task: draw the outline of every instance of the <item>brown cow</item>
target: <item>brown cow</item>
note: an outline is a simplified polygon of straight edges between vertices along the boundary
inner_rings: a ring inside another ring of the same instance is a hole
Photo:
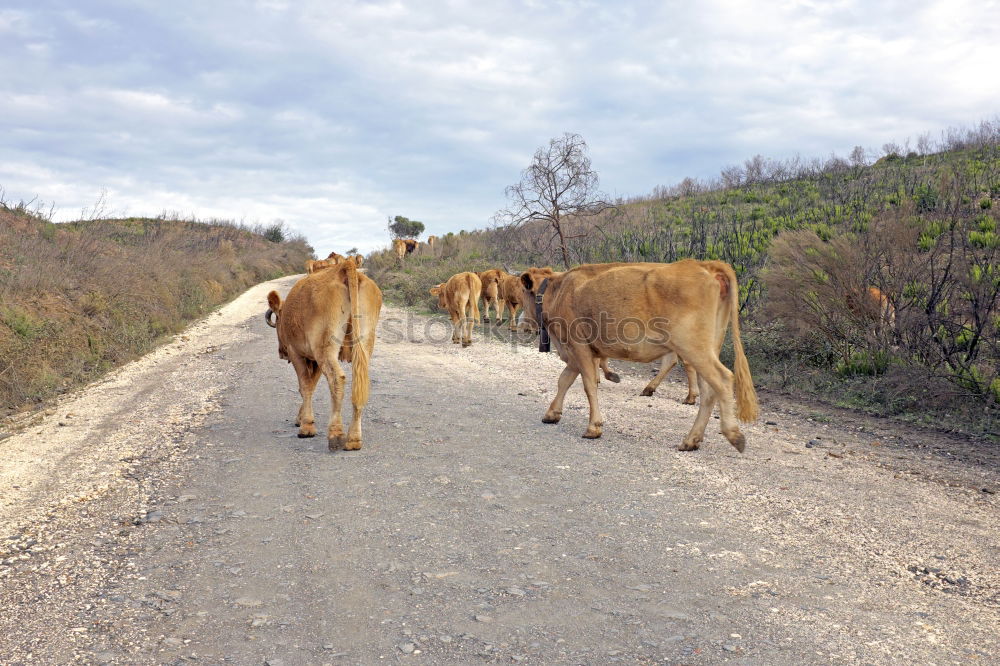
[[[406,254],[406,245],[402,239],[394,239],[392,243],[392,247],[398,261],[402,262]]]
[[[452,276],[449,280],[430,289],[431,295],[438,297],[439,307],[448,310],[453,326],[452,342],[456,344],[460,342],[464,348],[470,345],[472,328],[479,319],[480,315],[478,307],[478,302],[482,287],[481,281],[476,273],[464,272]],[[469,316],[465,315],[468,308]]]
[[[483,311],[483,321],[489,322],[489,314],[491,303],[496,315],[496,324],[502,323],[503,308],[500,297],[500,281],[505,273],[499,269],[490,269],[477,273],[482,283],[482,297],[484,306]]]
[[[309,275],[317,271],[337,265],[338,261],[333,259],[324,259],[322,260],[306,260],[306,271]]]
[[[518,314],[518,310],[523,307],[522,300],[523,291],[519,276],[514,275],[504,272],[501,276],[499,287],[500,303],[500,316],[502,321],[503,312],[505,308],[509,311],[509,326],[510,330],[516,330],[518,326],[517,322]]]
[[[414,252],[418,246],[418,241],[414,239],[398,239],[398,238],[393,241],[393,249],[397,257],[400,262],[408,255]]]
[[[339,449],[356,450],[362,447],[361,421],[362,411],[369,397],[369,362],[375,342],[375,330],[382,303],[382,295],[376,284],[358,270],[354,261],[347,259],[325,270],[320,270],[298,281],[292,288],[283,303],[276,290],[268,294],[268,308],[264,320],[278,331],[279,357],[288,360],[295,367],[302,401],[296,420],[300,437],[312,437],[317,434],[311,400],[321,374],[326,377],[331,392],[331,417],[328,429],[328,445],[331,450]],[[346,376],[338,360],[351,361],[353,419],[345,438],[341,413]]]
[[[745,449],[745,438],[736,420],[751,421],[757,419],[757,400],[739,332],[737,279],[731,267],[724,262],[685,260],[671,264],[627,263],[604,265],[584,265],[562,273],[531,268],[521,275],[525,302],[532,303],[540,293],[542,322],[566,365],[559,379],[557,392],[542,421],[555,424],[561,418],[565,393],[581,373],[591,412],[585,438],[596,438],[602,435],[603,420],[597,400],[597,371],[601,359],[615,358],[646,363],[675,351],[697,372],[702,401],[693,427],[678,448],[682,450],[697,450],[715,404],[719,402],[722,433],[740,453]],[[735,375],[719,361],[719,352],[730,324],[735,355]],[[525,318],[535,320],[534,307],[528,306]]]
[[[845,297],[845,303],[849,311],[856,316],[872,320],[874,324],[874,333],[879,333],[882,329],[894,330],[895,326],[896,311],[887,294],[874,286],[869,286],[866,291],[867,298],[859,297],[859,290],[850,290]]]
[[[431,235],[427,237],[426,243],[433,255],[436,244],[438,240],[438,236]]]

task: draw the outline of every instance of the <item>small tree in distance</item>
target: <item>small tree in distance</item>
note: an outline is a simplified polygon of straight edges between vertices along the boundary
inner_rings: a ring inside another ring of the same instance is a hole
[[[388,229],[393,239],[403,239],[416,238],[424,231],[425,227],[423,223],[415,220],[411,220],[403,216],[397,215],[388,219]]]
[[[596,215],[613,207],[599,190],[599,178],[587,155],[587,145],[580,135],[566,132],[562,137],[551,139],[548,145],[537,150],[530,166],[522,172],[520,181],[504,189],[509,205],[495,214],[494,220],[497,225],[512,230],[533,222],[544,223],[551,231],[546,250],[556,245],[565,268],[570,268],[569,240],[587,235],[586,227],[578,226],[572,234],[566,226],[570,218],[578,220]]]

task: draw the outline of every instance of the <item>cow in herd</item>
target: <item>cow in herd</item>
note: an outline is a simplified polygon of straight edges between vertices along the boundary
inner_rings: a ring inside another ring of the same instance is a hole
[[[464,272],[454,275],[445,282],[432,287],[429,291],[431,295],[438,298],[439,307],[448,311],[450,316],[453,328],[452,337],[452,343],[461,343],[463,347],[469,346],[472,342],[471,338],[472,328],[479,320],[478,301],[482,292],[482,282],[478,274],[473,272]]]
[[[313,271],[294,285],[283,301],[275,290],[268,294],[265,321],[277,331],[279,357],[288,360],[295,368],[302,400],[296,419],[299,437],[313,437],[317,433],[312,404],[314,392],[321,375],[327,379],[331,397],[331,414],[327,433],[329,449],[357,450],[362,447],[361,415],[369,396],[369,364],[375,341],[375,331],[382,303],[381,292],[375,282],[362,273],[356,257],[340,257],[331,265]],[[345,436],[341,412],[347,378],[339,361],[349,361],[352,366],[352,391],[353,419]]]
[[[419,247],[419,242],[414,239],[394,239],[393,244],[393,250],[399,262],[402,262],[406,256],[413,253]]]
[[[591,411],[585,437],[594,439],[602,435],[603,420],[597,398],[597,370],[604,359],[612,358],[646,363],[674,352],[695,370],[702,400],[693,427],[678,448],[682,450],[697,450],[716,402],[719,406],[722,433],[740,453],[745,449],[745,438],[736,421],[753,422],[757,417],[757,400],[739,332],[738,287],[734,270],[724,262],[685,260],[671,264],[629,263],[584,265],[559,274],[548,269],[530,269],[521,275],[525,302],[537,302],[537,310],[527,307],[525,317],[549,335],[566,366],[559,377],[556,395],[542,419],[545,423],[557,423],[561,418],[565,393],[580,375]],[[728,370],[718,358],[728,328],[732,328],[736,372]]]
[[[597,383],[600,374],[614,383],[621,379],[608,366],[609,358],[646,363],[660,358],[660,370],[641,392],[651,396],[673,366],[682,360],[688,381],[687,405],[701,400],[694,423],[678,448],[685,451],[698,449],[715,405],[719,407],[721,432],[740,453],[745,449],[745,437],[738,424],[757,419],[757,400],[740,336],[738,286],[733,268],[723,262],[686,260],[670,264],[638,263],[587,264],[562,272],[533,267],[517,275],[501,269],[459,273],[429,290],[452,321],[452,342],[471,345],[473,327],[480,321],[479,298],[488,323],[491,309],[498,325],[509,315],[509,328],[534,330],[551,341],[565,366],[557,381],[557,391],[541,421],[554,424],[561,420],[565,395],[579,376],[589,404],[589,418],[584,437],[596,438],[602,435],[603,418],[598,402]],[[369,393],[368,369],[382,298],[378,286],[361,271],[362,257],[331,253],[326,259],[307,261],[307,276],[296,283],[283,301],[273,290],[268,296],[267,324],[277,329],[279,356],[295,366],[302,402],[296,421],[301,438],[317,434],[311,400],[320,375],[327,377],[332,400],[328,439],[330,448],[361,448],[361,414]],[[339,361],[352,363],[354,418],[345,436],[341,412],[346,377]],[[735,360],[731,371],[718,357],[727,331],[731,331]],[[881,294],[870,296],[885,320],[891,317],[889,300]],[[405,238],[393,243],[399,258],[410,252]]]

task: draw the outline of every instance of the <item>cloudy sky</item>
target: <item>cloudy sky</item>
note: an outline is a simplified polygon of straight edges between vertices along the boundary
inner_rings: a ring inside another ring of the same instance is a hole
[[[366,251],[387,244],[386,216],[400,214],[425,222],[430,234],[486,226],[535,150],[568,130],[584,136],[605,191],[620,196],[640,195],[688,176],[706,178],[757,153],[769,157],[846,155],[855,144],[870,148],[996,117],[1000,104],[996,64],[1000,59],[1000,2],[795,0],[789,1],[548,1],[133,0],[5,0],[0,7],[0,187],[7,202],[36,198],[55,206],[55,220],[77,219],[106,191],[108,212],[132,215],[170,214],[268,223],[278,218],[305,234],[321,254],[356,246]]]

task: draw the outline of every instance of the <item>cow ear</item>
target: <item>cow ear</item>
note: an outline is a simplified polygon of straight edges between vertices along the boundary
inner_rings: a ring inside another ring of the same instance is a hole
[[[529,272],[525,272],[521,274],[520,279],[525,289],[526,289],[530,292],[534,292],[534,287],[532,277]]]
[[[275,312],[279,312],[281,305],[281,299],[277,292],[272,290],[267,297],[268,304],[271,309]]]
[[[435,286],[430,289],[429,292],[432,296],[438,296],[440,292],[440,288],[439,286]]]

